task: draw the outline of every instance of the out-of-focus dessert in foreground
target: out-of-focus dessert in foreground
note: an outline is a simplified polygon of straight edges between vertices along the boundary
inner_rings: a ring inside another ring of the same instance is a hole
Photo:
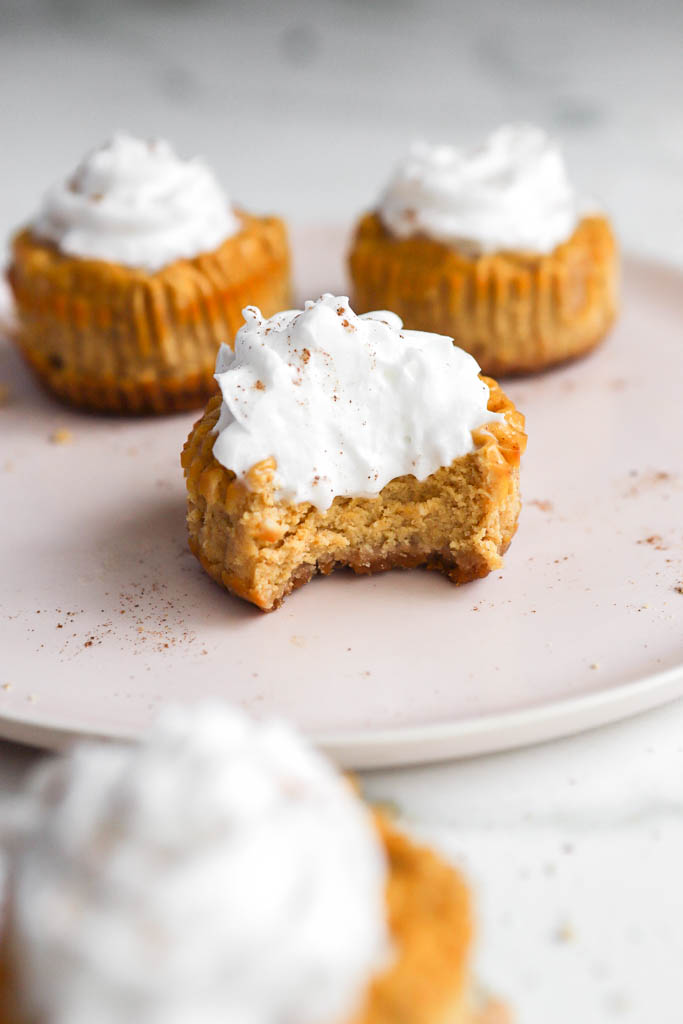
[[[210,168],[200,159],[181,160],[164,140],[141,140],[121,133],[87,155],[71,177],[49,190],[34,220],[14,237],[8,277],[14,296],[19,325],[16,337],[21,352],[44,386],[68,403],[96,410],[129,413],[159,413],[199,407],[215,389],[213,376],[216,353],[221,343],[231,343],[240,324],[243,305],[256,302],[272,314],[290,301],[289,253],[284,223],[276,218],[252,216],[233,207]]]
[[[189,711],[167,710],[141,746],[86,744],[40,768],[4,820],[4,836],[9,842],[0,996],[3,1024],[393,1024],[477,1024],[503,1020],[501,1008],[473,996],[468,964],[472,913],[463,879],[429,849],[415,845],[383,817],[372,814],[346,779],[283,723],[257,723],[222,705],[210,703]]]
[[[522,124],[502,126],[480,146],[470,150],[416,143],[396,171],[373,212],[360,219],[351,248],[352,303],[359,312],[386,306],[399,314],[408,328],[447,334],[477,359],[484,372],[495,376],[536,371],[587,352],[605,336],[617,313],[618,262],[615,242],[607,216],[579,195],[569,180],[560,149],[537,127]]]
[[[519,511],[519,463],[526,441],[523,418],[494,381],[480,378],[476,361],[443,336],[404,330],[399,318],[389,311],[355,315],[346,298],[327,295],[299,310],[283,312],[268,320],[257,308],[245,309],[246,324],[237,335],[234,352],[224,347],[219,354],[216,375],[222,393],[211,400],[187,441],[182,457],[187,482],[189,543],[205,570],[223,586],[267,611],[279,606],[285,597],[316,574],[347,566],[361,575],[391,568],[423,566],[441,571],[457,584],[481,577],[499,566],[516,528]]]

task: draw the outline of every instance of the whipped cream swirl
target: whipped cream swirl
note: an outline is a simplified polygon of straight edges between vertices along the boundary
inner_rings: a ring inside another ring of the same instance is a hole
[[[118,133],[108,142],[88,155],[69,179],[50,188],[32,225],[35,234],[56,244],[61,251],[69,255],[121,264],[153,272],[179,259],[188,259],[217,248],[226,238],[236,233],[241,225],[210,168],[201,159],[181,160],[165,140],[143,140]]]
[[[414,144],[381,197],[378,212],[383,223],[393,234],[401,238],[422,234],[439,241],[479,252],[511,250],[546,254],[571,236],[587,205],[578,196],[570,182],[560,149],[542,130],[530,125],[513,125],[500,127],[479,147],[469,150],[443,145]]]
[[[343,777],[284,724],[255,722],[217,702],[186,711],[169,709],[141,746],[87,744],[42,768],[18,806],[22,828],[9,869],[11,939],[27,1019],[50,1024],[335,1024],[355,1014],[374,973],[388,965],[391,954],[386,921],[386,869],[384,853],[369,812]]]
[[[499,417],[488,411],[489,388],[479,379],[477,362],[445,336],[403,329],[399,316],[385,311],[357,315],[350,309],[348,299],[327,294],[317,301],[307,301],[304,310],[285,311],[266,320],[254,306],[243,310],[246,322],[237,334],[234,352],[224,345],[218,354],[216,376],[223,398],[213,451],[218,461],[244,479],[254,465],[273,456],[276,462],[276,496],[290,503],[309,502],[324,511],[337,495],[373,497],[393,478],[410,473],[420,480],[475,448],[471,431]]]

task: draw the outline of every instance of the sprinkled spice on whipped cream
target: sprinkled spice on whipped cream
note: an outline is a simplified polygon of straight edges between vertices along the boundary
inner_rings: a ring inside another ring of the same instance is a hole
[[[391,480],[410,473],[421,480],[474,448],[472,431],[499,418],[488,410],[489,388],[480,378],[477,362],[445,336],[403,329],[401,319],[387,310],[355,315],[346,298],[326,294],[316,302],[307,302],[304,309],[286,311],[266,320],[254,306],[244,310],[246,323],[237,334],[234,352],[225,345],[219,353],[215,372],[223,400],[213,452],[218,461],[244,479],[252,467],[271,457],[277,466],[277,498],[295,504],[306,501],[325,511],[336,496],[373,497]]]
[[[51,187],[32,226],[35,236],[54,242],[62,252],[78,257],[94,259],[155,271],[179,259],[189,259],[216,248],[228,237],[236,233],[241,226],[211,169],[201,159],[181,160],[165,140],[144,140],[118,133],[108,142],[88,154],[68,180]]]
[[[383,223],[395,235],[402,238],[422,234],[439,241],[481,251],[515,250],[546,254],[571,236],[589,205],[577,193],[569,179],[561,150],[540,128],[525,124],[503,125],[476,148],[462,149],[453,146],[415,143],[396,171],[379,202],[378,212]]]

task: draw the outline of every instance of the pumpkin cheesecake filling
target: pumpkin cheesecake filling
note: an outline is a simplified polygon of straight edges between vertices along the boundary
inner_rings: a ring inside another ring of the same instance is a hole
[[[601,341],[617,316],[619,275],[617,247],[609,220],[596,204],[580,195],[570,181],[560,149],[542,130],[532,125],[503,125],[479,146],[464,150],[450,145],[415,144],[399,165],[373,210],[358,220],[349,256],[354,306],[361,312],[384,305],[398,313],[409,328],[446,334],[475,357],[485,373],[493,376],[533,372],[584,354]]]
[[[210,169],[200,160],[181,160],[164,140],[142,140],[119,134],[87,156],[69,178],[50,189],[33,221],[14,236],[8,278],[14,297],[18,323],[15,339],[21,354],[46,389],[72,405],[104,412],[133,413],[163,413],[200,407],[215,390],[214,371],[216,354],[221,343],[231,344],[240,325],[243,305],[255,301],[271,314],[290,301],[290,262],[286,228],[279,218],[253,216],[232,206]]]
[[[266,610],[277,608],[288,594],[318,573],[326,574],[345,566],[362,575],[396,567],[438,569],[456,583],[465,583],[498,568],[515,531],[520,508],[519,463],[526,442],[522,417],[495,382],[479,376],[476,362],[444,337],[403,330],[398,318],[383,312],[357,318],[343,297],[326,296],[303,311],[266,321],[255,313],[237,338],[235,355],[228,353],[216,372],[224,398],[214,397],[191,433],[182,455],[188,491],[189,545],[209,575],[232,592]],[[276,353],[278,333],[286,339]]]

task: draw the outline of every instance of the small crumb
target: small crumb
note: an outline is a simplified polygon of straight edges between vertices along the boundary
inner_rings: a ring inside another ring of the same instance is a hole
[[[674,587],[674,589],[678,594],[682,594],[683,596],[683,584],[679,584]]]
[[[9,682],[4,682],[6,683],[2,684],[2,688],[5,692],[9,692],[12,688],[13,683]]]
[[[34,694],[29,694],[26,699],[28,703],[32,703],[32,704],[37,702],[37,698]]]
[[[597,663],[591,663],[589,667],[590,667],[591,670],[598,670],[599,668],[599,664]]]
[[[568,922],[564,922],[558,926],[554,933],[554,940],[558,943],[567,943],[573,941],[575,937],[575,933],[572,925]]]
[[[658,534],[654,534],[636,541],[639,545],[646,544],[655,547],[656,550],[665,550],[663,543],[663,538]]]
[[[295,646],[301,648],[305,646],[306,642],[305,637],[298,635],[292,635],[290,638],[290,643]]]
[[[617,991],[608,994],[605,1001],[607,1011],[612,1015],[617,1016],[621,1016],[629,1012],[631,1005],[628,995],[622,992]]]
[[[536,499],[528,502],[529,505],[536,507],[542,511],[547,512],[552,512],[554,509],[554,505],[551,501],[547,500],[540,500]]]
[[[374,802],[374,806],[390,819],[398,819],[401,815],[401,809],[399,804],[395,800],[388,798],[387,798]]]
[[[254,385],[255,389],[262,391],[265,390],[265,386],[263,382],[259,379],[257,379]]]
[[[66,428],[58,428],[53,431],[49,438],[50,442],[59,445],[64,445],[72,443],[73,437],[71,431]]]

